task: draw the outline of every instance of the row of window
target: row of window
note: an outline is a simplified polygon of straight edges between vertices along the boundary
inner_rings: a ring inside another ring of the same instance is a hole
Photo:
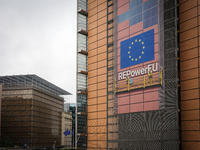
[[[143,24],[143,29],[145,29],[149,27],[158,23],[158,8],[157,6],[145,12],[137,14],[137,15],[133,15],[136,14],[131,10],[126,12],[118,16],[118,23],[120,23],[128,19],[130,19],[129,26],[132,26],[140,22],[144,21]]]

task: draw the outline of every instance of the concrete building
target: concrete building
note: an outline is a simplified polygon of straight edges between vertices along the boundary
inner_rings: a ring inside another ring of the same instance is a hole
[[[75,126],[76,128],[75,124],[76,110],[76,103],[65,103],[64,106],[64,111],[72,113],[72,133],[73,131],[72,138],[72,147],[75,147],[75,134],[76,130]]]
[[[51,148],[56,140],[56,146],[61,146],[61,136],[62,114],[64,102],[64,99],[58,95],[69,95],[70,93],[37,76],[35,75],[18,75],[16,76],[0,76],[0,84],[4,85],[2,86],[2,104],[1,115],[2,119],[1,134],[2,138],[4,137],[8,137],[12,139],[15,145],[19,146],[24,145],[31,147],[40,147]]]
[[[62,114],[62,127],[61,127],[62,129],[61,134],[62,132],[61,137],[61,145],[67,148],[72,147],[72,133],[73,135],[72,126],[72,113],[63,111]]]
[[[200,97],[199,92],[199,33],[199,24],[200,0],[77,0],[77,42],[77,105],[84,110],[77,108],[77,122],[81,120],[87,122],[81,125],[77,124],[77,137],[82,134],[82,140],[77,143],[78,147],[90,149],[166,149],[175,150],[179,149],[188,150],[200,149],[199,122]],[[83,130],[87,127],[87,131]]]
[[[0,83],[0,138],[1,136],[1,105],[2,105],[1,103],[2,99],[1,101],[2,93],[2,85]]]

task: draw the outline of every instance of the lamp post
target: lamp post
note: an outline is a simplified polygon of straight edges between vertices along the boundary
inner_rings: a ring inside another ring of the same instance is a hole
[[[53,146],[54,150],[55,150],[55,145],[56,141],[55,140]]]

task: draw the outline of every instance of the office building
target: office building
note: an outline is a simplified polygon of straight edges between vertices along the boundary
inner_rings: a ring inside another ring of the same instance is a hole
[[[76,127],[75,123],[75,119],[76,115],[75,116],[76,110],[76,103],[70,103],[69,109],[72,114],[72,132],[73,130],[72,139],[72,147],[75,147],[75,134],[76,130],[75,125]]]
[[[69,109],[69,103],[64,103],[64,111],[66,112],[70,112]]]
[[[64,99],[58,95],[70,95],[70,93],[41,78],[35,75],[17,75],[15,76],[0,76],[0,84],[2,84],[2,107],[1,111],[2,115],[1,138],[8,137],[13,140],[14,144],[18,146],[23,146],[46,148],[51,148],[56,140],[56,146],[61,146],[61,136],[62,114],[64,102]]]
[[[0,136],[1,134],[1,102],[2,90],[2,85],[0,83]]]
[[[77,0],[77,71],[77,105],[85,107],[84,111],[77,110],[79,116],[87,120],[84,129],[87,127],[86,131],[82,132],[78,130],[76,135],[82,135],[83,139],[77,146],[89,149],[136,149],[145,150],[143,149],[176,150],[180,149],[187,150],[200,149],[199,108],[199,25],[200,0]]]
[[[61,129],[62,127],[61,136],[61,146],[66,147],[64,148],[68,148],[72,147],[72,133],[73,135],[72,128],[72,113],[64,111],[62,113],[62,125]]]
[[[75,116],[76,110],[76,103],[65,103],[64,106],[64,111],[66,112],[70,112],[72,115],[72,122],[71,120],[72,124],[72,131],[71,129],[72,133],[71,137],[72,135],[72,140],[70,141],[72,141],[71,145],[73,146],[71,147],[75,147],[75,134],[76,130],[75,125],[75,120],[76,114]]]

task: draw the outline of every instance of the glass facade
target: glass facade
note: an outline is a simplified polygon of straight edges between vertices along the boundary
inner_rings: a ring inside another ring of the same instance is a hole
[[[76,110],[76,104],[74,103],[70,103],[69,106],[69,110],[72,114],[72,130],[74,134],[72,136],[72,147],[75,147],[75,133],[76,131],[75,124]]]
[[[72,136],[72,140],[70,141],[72,141],[71,145],[73,146],[71,147],[75,147],[75,145],[76,141],[75,143],[76,138],[75,140],[76,127],[75,123],[77,122],[75,122],[76,118],[76,103],[65,103],[64,106],[64,111],[69,112],[73,113],[72,114],[72,134],[73,132]]]
[[[69,95],[69,93],[52,84],[45,80],[35,75],[22,75],[18,76],[0,76],[0,83],[3,84],[2,97],[2,125],[1,138],[8,137],[13,140],[14,144],[18,146],[24,146],[45,148],[51,148],[56,140],[57,146],[61,146],[61,116],[63,109],[64,99],[58,95]]]
[[[88,18],[87,11],[88,5],[87,0],[77,0],[77,50],[77,93],[76,112],[76,132],[76,147],[81,148],[86,148],[87,146],[87,88],[88,76],[87,78],[88,72],[88,55],[87,57],[88,49],[88,32],[87,34],[88,28]]]
[[[57,96],[51,96],[36,89],[31,88],[14,88],[12,89],[3,87],[2,100],[2,130],[1,137],[5,137],[7,136],[13,140],[16,145],[20,146],[27,145],[31,147],[51,147],[54,141],[56,141],[58,145],[61,145],[61,114],[63,107],[63,99]]]

